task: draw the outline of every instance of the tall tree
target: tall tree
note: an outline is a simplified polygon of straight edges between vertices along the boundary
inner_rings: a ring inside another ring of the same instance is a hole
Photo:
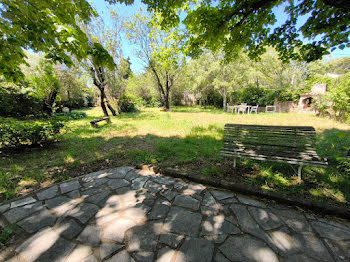
[[[158,22],[157,15],[154,15],[152,20],[147,16],[139,12],[132,20],[126,23],[127,35],[131,42],[138,46],[137,55],[144,63],[146,68],[153,74],[156,84],[160,99],[165,110],[170,110],[170,93],[175,81],[177,71],[181,58],[179,46],[180,39],[179,34],[179,30],[173,29],[165,31],[161,30]]]

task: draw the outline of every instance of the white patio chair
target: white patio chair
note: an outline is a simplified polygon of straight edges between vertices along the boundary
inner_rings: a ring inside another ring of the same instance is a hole
[[[252,106],[250,110],[250,114],[253,112],[255,112],[257,115],[258,111],[258,107],[259,107],[257,104],[256,106]]]
[[[237,113],[239,114],[241,111],[244,115],[246,112],[247,106],[245,105],[239,105],[238,108]]]

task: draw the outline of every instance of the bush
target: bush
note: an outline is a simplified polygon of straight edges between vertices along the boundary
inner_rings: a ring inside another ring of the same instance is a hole
[[[84,118],[88,117],[86,116],[88,115],[84,112],[71,112],[67,113],[55,113],[55,116],[65,118],[63,119],[70,120],[78,120]]]
[[[130,95],[125,95],[125,97],[124,95],[120,101],[119,100],[121,112],[136,112],[137,110],[137,104],[138,106],[141,102],[141,99],[138,99],[137,97]]]
[[[64,121],[57,119],[51,119],[43,121],[21,121],[10,118],[0,119],[0,148],[14,148],[22,146],[38,145],[42,145],[48,142],[57,140],[64,126]]]

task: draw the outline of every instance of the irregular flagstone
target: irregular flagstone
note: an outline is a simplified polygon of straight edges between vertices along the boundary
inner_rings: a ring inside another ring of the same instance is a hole
[[[99,227],[92,225],[87,225],[85,228],[78,237],[77,240],[84,244],[85,244],[93,246],[98,246],[101,240],[101,230]]]
[[[168,177],[162,176],[159,176],[155,177],[150,178],[155,182],[162,185],[166,185],[168,186],[173,185],[176,181],[175,179]]]
[[[158,193],[161,189],[162,191],[162,185],[159,184],[149,180],[150,181],[148,181],[144,184],[144,188],[151,192],[156,193]]]
[[[320,260],[316,260],[309,257],[303,254],[294,254],[296,255],[292,255],[285,258],[284,261],[289,262],[317,262]]]
[[[118,168],[110,170],[111,174],[108,175],[109,178],[125,178],[125,177],[129,171],[133,170],[135,168],[131,167],[118,167]]]
[[[55,223],[56,219],[56,217],[51,214],[47,209],[41,209],[40,211],[35,213],[29,217],[26,218],[20,221],[18,224],[21,227],[27,232],[29,233],[33,233],[44,227],[51,226]]]
[[[188,195],[179,195],[175,197],[174,204],[175,205],[182,207],[188,208],[194,210],[194,211],[198,210],[200,205],[200,201],[199,201]]]
[[[237,195],[238,200],[243,204],[252,206],[259,207],[263,208],[266,207],[266,204],[263,202],[253,199],[253,198],[241,195]]]
[[[93,252],[91,248],[91,247],[84,245],[77,245],[72,252],[67,258],[65,262],[77,262],[86,261],[86,257],[87,259]]]
[[[204,238],[209,240],[216,244],[220,244],[224,242],[228,236],[229,235],[223,234],[219,234],[221,235],[208,235],[204,236]]]
[[[80,197],[80,193],[79,190],[74,190],[70,192],[65,195],[72,199],[75,199]]]
[[[97,187],[106,183],[109,181],[107,178],[101,178],[99,179],[94,179],[83,184],[84,187],[86,188]]]
[[[154,254],[153,252],[141,251],[143,252],[138,252],[133,255],[135,256],[137,261],[148,262],[153,262],[154,260]]]
[[[185,195],[201,194],[201,192],[205,190],[206,188],[205,186],[201,184],[189,183],[185,186],[186,187],[182,189],[182,193],[187,194]]]
[[[350,228],[347,229],[349,230],[342,229],[344,228],[339,228],[328,224],[320,222],[311,222],[311,223],[313,227],[318,233],[321,237],[328,238],[334,240],[350,240]]]
[[[208,192],[207,192],[204,197],[202,203],[202,205],[210,207],[216,204],[217,204],[216,201],[212,195]]]
[[[235,197],[233,196],[235,195],[231,192],[224,191],[218,190],[210,190],[211,194],[218,200],[221,201],[227,199]]]
[[[214,249],[214,244],[210,241],[206,239],[194,238],[190,238],[192,239],[186,239],[184,243],[180,248],[179,252],[182,253],[184,258],[180,257],[176,257],[176,262],[189,261],[211,262],[212,260]]]
[[[57,223],[54,227],[54,230],[59,234],[65,238],[68,239],[72,239],[76,237],[82,230],[83,229],[74,219],[70,218]]]
[[[98,171],[96,172],[90,173],[86,175],[82,178],[82,182],[85,183],[100,179],[107,177],[110,173],[111,174],[108,170],[100,170],[102,171]]]
[[[214,262],[230,262],[230,260],[229,260],[226,258],[225,258],[223,254],[219,252],[216,252],[214,259]]]
[[[11,223],[15,223],[20,220],[34,213],[35,212],[39,211],[43,208],[42,205],[42,201],[24,206],[19,207],[11,209],[4,213],[5,218]]]
[[[169,190],[165,190],[167,191],[161,192],[159,193],[169,201],[172,201],[178,194],[176,192]]]
[[[62,238],[54,231],[50,228],[47,228],[40,231],[28,239],[16,249],[16,251],[20,257],[24,259],[28,262],[45,262],[49,261],[52,262],[59,261],[63,261],[74,248],[75,244]]]
[[[59,196],[45,201],[46,206],[54,212],[56,216],[62,216],[66,213],[73,209],[75,206],[79,204],[79,202],[75,200],[69,198],[65,196]]]
[[[212,235],[231,234],[238,234],[241,232],[240,229],[235,226],[226,220],[224,215],[216,215],[218,216],[214,216],[207,218],[207,220],[203,222],[201,235]]]
[[[74,209],[70,210],[67,214],[72,217],[77,219],[82,223],[84,224],[91,218],[96,214],[99,209],[99,207],[93,204],[88,203],[84,203],[80,205],[75,207]]]
[[[135,262],[135,260],[130,256],[126,250],[122,250],[124,251],[121,251],[115,255],[110,258],[111,259],[106,260],[106,262]]]
[[[148,222],[138,226],[133,227],[127,231],[125,235],[125,239],[127,244],[127,249],[129,252],[150,251],[155,251],[158,239],[161,232],[162,227],[162,223],[154,222]]]
[[[322,261],[333,261],[333,260],[327,249],[320,239],[315,236],[314,234],[310,233],[302,233],[304,234],[300,234],[296,235],[296,237],[301,244],[302,248],[304,249],[304,253],[316,259],[318,259]]]
[[[98,204],[103,200],[109,196],[110,192],[111,191],[107,190],[106,191],[90,196],[85,199],[85,200],[89,202],[97,205]]]
[[[288,229],[284,228],[280,228],[282,229],[272,231],[268,233],[274,246],[280,254],[284,256],[288,256],[299,252],[303,250],[302,245],[302,243],[293,235],[291,233]]]
[[[143,188],[144,184],[150,179],[147,177],[139,177],[135,179],[132,182],[131,188],[134,189],[139,189]]]
[[[4,213],[6,211],[10,208],[10,204],[3,204],[5,205],[1,205],[0,208],[0,213]]]
[[[126,174],[125,179],[129,180],[130,181],[134,180],[136,178],[140,176],[134,171],[136,170],[132,170],[130,171]]]
[[[171,249],[168,247],[163,247],[163,248],[159,250],[156,262],[174,262],[174,258],[181,259],[180,261],[186,261],[184,260],[184,256],[182,253],[178,252],[175,250]]]
[[[118,218],[114,220],[113,220],[105,225],[103,231],[103,235],[101,236],[105,239],[112,240],[118,242],[123,242],[125,232],[130,228],[136,226],[136,223],[129,219],[122,218]]]
[[[277,228],[283,225],[283,223],[275,214],[268,210],[259,208],[252,207],[248,207],[248,209],[253,218],[254,218],[264,230],[269,230]]]
[[[102,260],[115,253],[123,248],[123,245],[116,244],[112,244],[104,243],[100,246],[100,256],[101,260]]]
[[[137,224],[140,224],[146,222],[147,218],[147,214],[151,208],[145,205],[141,204],[139,205],[134,206],[136,207],[132,207],[124,209],[118,212],[119,213],[121,217],[126,218],[131,220]]]
[[[58,193],[58,186],[56,185],[52,186],[51,187],[40,191],[36,194],[39,200],[44,200],[55,197]]]
[[[201,221],[202,217],[201,214],[192,212],[182,208],[173,206],[175,207],[171,208],[167,217],[165,220],[165,226],[168,227],[169,231],[175,233],[182,234],[194,237],[198,236]]]
[[[11,208],[14,208],[26,205],[31,204],[37,201],[37,200],[32,197],[28,197],[23,199],[22,199],[12,202],[11,203]]]
[[[279,260],[276,254],[262,241],[247,235],[245,236],[239,236],[229,237],[218,249],[228,258],[232,261],[242,261],[273,262],[278,262]]]
[[[112,179],[108,181],[108,185],[111,189],[115,189],[123,187],[130,185],[130,182],[124,179]]]
[[[312,230],[308,222],[302,213],[295,211],[297,210],[289,209],[284,209],[282,210],[278,210],[277,213],[275,211],[274,213],[278,215],[291,229],[297,232],[303,233],[304,232],[311,232]]]
[[[167,245],[174,249],[177,248],[177,247],[184,238],[184,236],[183,235],[179,235],[171,233],[164,233],[160,235],[159,242]]]
[[[147,216],[149,220],[151,220],[165,218],[165,217],[168,212],[170,208],[171,203],[167,201],[159,199],[158,199],[154,205],[151,211]]]
[[[60,184],[60,189],[62,194],[75,190],[80,188],[80,185],[78,180],[74,180],[72,181],[71,181]]]
[[[323,240],[325,241],[326,245],[330,248],[336,259],[336,261],[350,261],[350,241],[334,241],[327,239]]]

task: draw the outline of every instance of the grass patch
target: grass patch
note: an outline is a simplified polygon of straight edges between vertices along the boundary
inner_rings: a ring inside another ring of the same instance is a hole
[[[77,112],[86,113],[87,117],[69,121],[68,125],[70,132],[64,135],[61,141],[46,148],[33,148],[1,155],[0,161],[0,194],[2,199],[9,199],[46,184],[65,180],[72,177],[111,167],[143,163],[154,164],[163,167],[175,167],[183,171],[226,179],[251,184],[257,187],[290,195],[300,196],[324,202],[329,202],[341,205],[348,205],[350,200],[350,181],[349,172],[344,172],[345,168],[339,168],[339,159],[345,155],[350,143],[350,126],[327,119],[305,114],[282,114],[234,115],[217,109],[196,107],[174,107],[171,112],[162,112],[157,108],[148,108],[136,113],[128,113],[112,118],[112,124],[103,124],[97,129],[91,127],[89,121],[103,116],[100,108],[85,109]],[[230,161],[221,159],[219,152],[222,145],[223,128],[225,123],[283,125],[298,126],[309,125],[315,127],[317,134],[316,148],[319,155],[330,159],[331,166],[325,169],[312,167],[305,167],[303,173],[304,183],[299,183],[296,179],[296,168],[286,164],[253,161],[245,159],[238,160],[238,168],[234,170]]]

